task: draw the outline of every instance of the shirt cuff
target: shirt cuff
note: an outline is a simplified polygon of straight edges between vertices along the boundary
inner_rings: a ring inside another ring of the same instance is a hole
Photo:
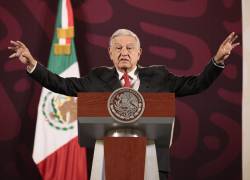
[[[219,64],[215,62],[214,58],[212,58],[212,61],[214,65],[220,68],[225,68],[225,65],[221,63]]]
[[[37,62],[36,62],[33,68],[29,68],[29,67],[28,65],[26,69],[27,71],[27,72],[31,74],[35,69],[37,65]]]

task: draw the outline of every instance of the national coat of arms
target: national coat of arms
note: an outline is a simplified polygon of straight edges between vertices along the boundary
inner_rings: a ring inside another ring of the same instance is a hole
[[[132,123],[136,121],[143,113],[145,108],[145,103],[143,98],[141,94],[137,91],[131,88],[120,88],[113,92],[109,98],[107,106],[108,106],[108,110],[110,114],[116,121],[124,123]]]
[[[52,92],[48,92],[43,98],[42,105],[42,113],[45,119],[49,124],[51,126],[58,130],[63,130],[65,131],[70,129],[74,129],[74,125],[73,124],[77,119],[77,112],[76,114],[77,108],[77,98],[73,97],[66,96],[58,94]]]

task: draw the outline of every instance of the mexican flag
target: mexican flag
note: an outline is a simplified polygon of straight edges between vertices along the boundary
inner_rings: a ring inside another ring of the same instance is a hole
[[[38,167],[42,177],[46,180],[79,180],[77,179],[85,180],[87,179],[86,154],[86,149],[79,147],[77,137],[77,115],[76,111],[77,105],[77,98],[66,96],[52,92],[45,88],[43,88],[41,94],[38,110],[34,147],[33,152],[33,158]],[[48,69],[54,73],[56,73],[63,77],[79,77],[79,68],[76,55],[74,41],[74,26],[72,8],[70,0],[58,0],[58,10],[56,22],[55,33],[53,39],[48,65]]]

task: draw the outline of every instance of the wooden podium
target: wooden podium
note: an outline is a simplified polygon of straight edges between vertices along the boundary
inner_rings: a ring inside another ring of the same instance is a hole
[[[111,93],[78,93],[78,106],[77,110],[78,118],[78,136],[80,146],[89,147],[95,147],[95,149],[91,174],[91,180],[152,180],[150,179],[158,180],[159,178],[158,167],[155,146],[164,147],[170,147],[172,140],[175,116],[175,95],[172,93],[141,93],[145,101],[145,109],[143,115],[134,123],[125,124],[123,123],[119,123],[112,118],[108,112],[107,103],[108,99]]]

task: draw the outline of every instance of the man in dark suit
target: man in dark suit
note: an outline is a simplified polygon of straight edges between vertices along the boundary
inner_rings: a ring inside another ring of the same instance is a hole
[[[77,78],[64,78],[52,73],[34,59],[26,46],[21,41],[11,41],[11,45],[10,49],[14,51],[10,58],[18,57],[21,62],[27,65],[27,70],[31,77],[52,91],[70,96],[77,96],[77,92],[105,92],[109,91],[111,92],[120,87],[124,86],[128,86],[142,92],[171,92],[175,93],[177,97],[196,94],[208,88],[219,75],[222,71],[224,67],[224,62],[229,56],[232,49],[239,45],[239,43],[235,43],[237,36],[235,33],[231,33],[224,41],[219,48],[216,54],[208,63],[199,75],[195,76],[180,77],[170,73],[164,66],[159,66],[141,67],[138,64],[142,50],[140,47],[140,42],[136,34],[129,30],[125,29],[119,29],[111,35],[109,46],[109,55],[115,67],[99,67],[92,70],[85,77]],[[169,171],[169,159],[168,150],[157,148],[159,170],[161,179],[166,179]],[[126,77],[128,77],[128,82],[126,82]]]

